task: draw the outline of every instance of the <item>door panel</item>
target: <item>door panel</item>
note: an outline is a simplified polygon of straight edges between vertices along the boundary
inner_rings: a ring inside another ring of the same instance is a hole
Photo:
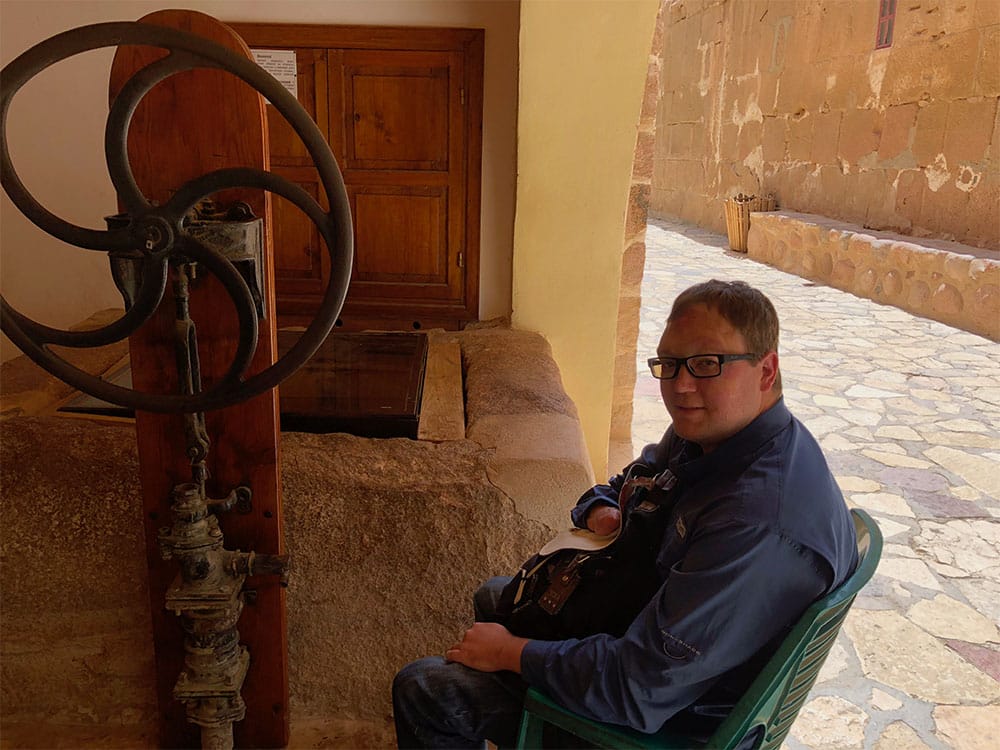
[[[446,286],[448,282],[447,211],[447,190],[440,188],[387,188],[371,187],[354,193],[352,203],[358,233],[357,254],[353,280],[358,285],[369,283],[414,283]]]
[[[447,54],[405,52],[375,53],[366,51],[346,53],[344,57],[344,82],[345,130],[347,137],[345,160],[348,169],[402,169],[447,171],[449,167],[450,72],[449,59]]]
[[[478,317],[478,262],[482,100],[483,30],[471,29],[305,26],[278,24],[234,24],[252,48],[296,49],[299,99],[325,133],[343,171],[353,213],[356,258],[341,323],[346,327],[407,328],[426,323],[455,329]],[[325,249],[308,219],[285,201],[275,198],[275,254],[279,325],[301,325],[320,304],[328,273]],[[288,125],[269,107],[272,169],[316,196],[317,178],[304,148]]]

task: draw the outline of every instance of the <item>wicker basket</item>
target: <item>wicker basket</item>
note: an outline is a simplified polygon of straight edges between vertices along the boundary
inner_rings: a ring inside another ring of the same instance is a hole
[[[747,242],[750,223],[750,212],[755,211],[775,211],[775,200],[773,196],[760,197],[756,196],[748,196],[741,193],[736,196],[726,200],[724,204],[728,238],[731,250],[747,253]]]

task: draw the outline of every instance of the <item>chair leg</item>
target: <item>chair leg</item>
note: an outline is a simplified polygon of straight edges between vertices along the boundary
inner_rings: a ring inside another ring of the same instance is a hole
[[[523,712],[522,717],[517,746],[517,750],[542,750],[542,737],[544,721],[527,710]]]

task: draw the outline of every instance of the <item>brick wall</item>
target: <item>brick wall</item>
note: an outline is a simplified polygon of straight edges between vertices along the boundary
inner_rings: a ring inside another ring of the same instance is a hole
[[[874,50],[879,2],[828,0],[667,0],[663,13],[661,100],[659,106],[650,214],[684,220],[724,232],[723,200],[738,192],[775,195],[781,207],[918,237],[938,237],[984,248],[1000,244],[1000,119],[1000,2],[996,0],[912,0],[898,3],[892,47]]]

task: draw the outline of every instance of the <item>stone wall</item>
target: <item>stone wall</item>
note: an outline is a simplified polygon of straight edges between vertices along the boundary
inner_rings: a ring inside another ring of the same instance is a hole
[[[781,211],[752,213],[748,244],[748,256],[788,272],[929,318],[1000,341],[1000,252],[980,249],[944,241],[925,241],[918,243],[911,238],[884,232],[877,232],[819,216]]]
[[[448,441],[374,440],[347,435],[283,433],[281,443],[285,536],[293,567],[287,599],[291,729],[315,719],[383,722],[389,714],[391,678],[401,665],[419,656],[441,653],[472,620],[470,595],[487,576],[511,573],[553,534],[552,525],[568,525],[568,510],[592,478],[575,406],[565,395],[547,344],[534,333],[482,329],[453,335],[463,345],[469,421],[468,438]],[[81,746],[83,739],[116,735],[118,746],[155,747],[156,704],[153,654],[134,426],[52,416],[52,381],[23,357],[2,365],[3,420],[0,424],[0,545],[2,590],[0,668],[4,733],[30,738],[17,747]]]
[[[663,10],[662,5],[655,26],[637,132],[636,144],[626,221],[619,297],[608,456],[608,474],[613,473],[632,460],[632,440],[633,396],[636,380],[636,349],[642,300],[641,289],[646,253],[645,239],[651,190],[655,149],[655,124],[661,72],[660,50],[663,25]]]
[[[662,46],[663,80],[658,116],[651,211],[654,216],[676,218],[723,232],[725,228],[722,202],[738,192],[776,196],[780,208],[828,216],[869,228],[996,248],[1000,238],[1000,193],[998,95],[1000,91],[1000,3],[995,0],[916,0],[897,4],[893,46],[875,51],[879,2],[767,0],[668,0]]]

